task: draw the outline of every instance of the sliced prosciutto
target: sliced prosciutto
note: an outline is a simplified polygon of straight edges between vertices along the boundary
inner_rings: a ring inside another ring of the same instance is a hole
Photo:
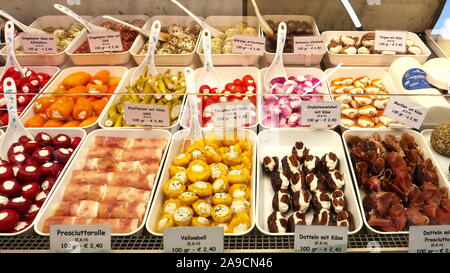
[[[102,172],[79,170],[73,170],[72,175],[71,183],[80,183],[117,186],[121,186],[134,187],[139,189],[148,190],[152,190],[155,174],[148,174],[148,175],[131,172]]]
[[[142,161],[131,161],[123,162],[125,161],[116,162],[110,159],[100,158],[88,158],[86,161],[83,169],[86,170],[98,171],[107,172],[130,172],[151,173],[155,174],[158,170],[159,166],[160,165],[155,163]]]
[[[159,147],[144,148],[136,149],[125,149],[113,147],[108,147],[99,147],[95,149],[90,150],[87,154],[87,158],[102,158],[109,159],[113,160],[117,162],[124,161],[155,161],[160,162],[163,152],[163,148]]]
[[[151,192],[149,191],[138,189],[131,187],[123,187],[103,185],[82,184],[70,183],[67,188],[63,196],[63,201],[69,202],[82,200],[105,201],[130,202],[144,203],[148,203],[150,196]]]
[[[86,200],[70,202],[63,202],[59,205],[55,211],[55,216],[76,216],[80,217],[103,218],[118,218],[131,219],[136,218],[142,221],[146,210],[146,204],[144,203],[116,202],[118,201],[105,202],[101,202]]]
[[[139,219],[113,219],[91,218],[85,217],[57,216],[53,216],[46,219],[42,227],[43,233],[49,233],[50,229],[50,225],[109,225],[111,228],[111,233],[117,233],[119,234],[124,233],[128,233],[132,232],[138,228],[139,224]]]
[[[117,137],[95,136],[95,143],[97,146],[114,147],[125,149],[133,149],[150,148],[154,148],[165,147],[167,143],[167,139],[157,139],[135,138],[125,138]]]

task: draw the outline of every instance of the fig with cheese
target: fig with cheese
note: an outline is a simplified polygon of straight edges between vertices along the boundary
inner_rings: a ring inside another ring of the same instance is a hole
[[[21,187],[21,186],[17,180],[10,178],[12,179],[7,179],[3,181],[0,185],[0,194],[1,194],[7,197],[14,197],[20,194],[22,188]]]
[[[30,199],[34,199],[37,195],[40,192],[41,188],[40,184],[36,182],[32,182],[26,184],[21,187],[21,192],[23,197]]]
[[[56,148],[67,148],[71,147],[71,138],[68,136],[64,134],[57,134],[53,139],[53,146]]]
[[[14,228],[19,222],[20,217],[18,213],[14,210],[10,209],[5,209],[0,211],[0,232],[3,232],[8,231]]]
[[[42,174],[40,168],[36,166],[32,165],[25,165],[21,167],[20,167],[17,173],[17,179],[22,183],[37,181],[40,181]]]

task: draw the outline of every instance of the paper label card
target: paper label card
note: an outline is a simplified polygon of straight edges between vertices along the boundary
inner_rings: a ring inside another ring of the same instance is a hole
[[[222,227],[168,227],[164,229],[163,233],[164,251],[168,253],[222,253],[224,249],[224,232]]]
[[[90,49],[91,53],[106,52],[115,52],[123,50],[121,39],[120,32],[106,31],[98,32],[88,33],[87,36]]]
[[[408,99],[404,97],[396,97],[392,96],[389,100],[385,110],[384,115],[393,119],[416,129],[420,129],[425,118],[428,110],[427,108],[419,104],[415,103]]]
[[[251,122],[251,116],[253,106],[250,102],[246,101],[241,101],[239,102],[233,102],[217,103],[211,104],[212,110],[212,117],[213,123],[215,127],[223,127],[242,126]]]
[[[411,226],[409,230],[409,253],[445,253],[450,254],[450,225],[436,225],[434,226]]]
[[[37,34],[21,33],[22,46],[25,53],[36,54],[54,54],[58,53],[56,43],[55,36],[52,34]]]
[[[328,126],[328,125],[332,126],[339,125],[340,121],[340,102],[328,101],[317,102],[307,101],[303,101],[301,109],[301,125],[308,125],[313,126],[317,125],[324,126],[322,125]]]
[[[295,229],[294,248],[296,252],[305,253],[343,253],[347,252],[348,228],[340,226],[329,226],[315,225],[311,226],[305,225],[296,225]]]
[[[124,103],[124,117],[126,124],[132,125],[143,126],[151,126],[166,127],[170,126],[170,110],[168,106],[164,105],[142,104],[130,103],[126,102],[128,103]]]
[[[84,253],[107,252],[111,252],[111,227],[106,225],[97,226],[79,225],[50,225],[50,251],[54,253]]]
[[[233,45],[232,52],[235,53],[239,53],[247,55],[260,55],[260,56],[264,55],[265,45],[265,37],[250,36],[238,35],[234,35],[232,45]]]
[[[407,37],[408,33],[405,31],[380,31],[376,30],[375,33],[375,44],[374,49],[377,51],[389,51],[402,52],[406,52],[407,41]]]
[[[322,36],[318,35],[319,36],[298,36],[294,37],[294,54],[311,54],[313,55],[324,54],[326,50],[324,43],[324,39]]]

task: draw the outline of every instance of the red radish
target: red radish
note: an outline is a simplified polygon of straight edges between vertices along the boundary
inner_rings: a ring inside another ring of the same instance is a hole
[[[44,132],[39,132],[35,137],[35,141],[40,142],[42,146],[51,146],[52,144],[52,139],[50,135]]]
[[[36,182],[32,182],[27,184],[26,184],[21,187],[22,196],[29,199],[34,199],[40,191],[40,184]]]
[[[74,137],[72,141],[71,148],[75,150],[81,141],[81,138],[79,137]]]
[[[32,140],[28,137],[24,135],[20,137],[19,136],[18,142],[23,145],[24,145],[24,146],[26,149],[25,144],[27,143]]]
[[[53,146],[56,148],[67,148],[71,147],[71,138],[68,136],[64,134],[57,134],[53,139]]]
[[[53,158],[53,148],[49,147],[45,147],[47,148],[41,148],[34,151],[32,155],[32,159],[38,164],[43,164],[52,160]]]
[[[40,143],[36,141],[28,141],[27,143],[23,144],[26,153],[33,154],[33,152],[41,147],[41,143]]]
[[[59,148],[53,152],[53,157],[54,155],[55,160],[62,164],[65,164],[69,159],[72,153],[69,149],[61,148]]]
[[[15,179],[6,179],[8,180],[4,180],[0,185],[0,194],[1,194],[7,197],[14,197],[20,194],[21,190],[21,186],[17,180]]]
[[[14,210],[10,209],[5,209],[0,211],[0,232],[3,232],[8,231],[14,228],[19,222],[20,217],[18,213]]]
[[[32,201],[29,199],[22,197],[24,196],[20,196],[9,200],[7,206],[9,209],[13,209],[19,213],[20,214],[25,213],[28,211],[32,204]]]
[[[14,178],[14,173],[12,167],[11,167],[8,165],[1,165],[0,168],[0,181],[4,181],[8,179]]]
[[[13,164],[23,164],[27,158],[27,155],[23,152],[17,152],[19,153],[12,154],[8,156],[8,158],[12,165]]]
[[[17,232],[21,231],[27,228],[31,223],[30,221],[20,221],[12,230],[12,232],[16,233]]]
[[[42,174],[45,177],[54,177],[58,176],[62,169],[58,162],[54,161],[55,162],[48,162],[44,164],[40,167]]]
[[[42,206],[45,201],[47,197],[47,192],[45,191],[41,191],[35,198],[35,204],[38,206]]]
[[[37,181],[40,181],[42,174],[40,168],[36,166],[30,165],[25,165],[21,167],[20,167],[17,174],[17,179],[22,183]]]
[[[32,204],[31,206],[25,215],[25,219],[29,221],[31,221],[35,218],[38,213],[40,209],[40,206],[35,205],[37,204]]]
[[[42,182],[41,187],[43,191],[45,191],[49,192],[53,187],[56,181],[56,178],[54,177],[48,177]]]

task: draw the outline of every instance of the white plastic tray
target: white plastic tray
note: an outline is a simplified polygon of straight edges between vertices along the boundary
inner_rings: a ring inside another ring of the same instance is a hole
[[[268,216],[273,212],[272,203],[274,193],[269,176],[265,174],[262,168],[261,163],[265,156],[278,156],[280,159],[286,155],[290,154],[296,141],[302,141],[312,154],[320,157],[328,152],[332,152],[336,154],[340,161],[340,166],[339,171],[343,174],[345,182],[344,194],[347,204],[348,211],[352,214],[355,228],[355,230],[347,232],[350,234],[356,234],[362,227],[362,222],[361,213],[358,204],[348,166],[347,161],[340,136],[335,132],[331,130],[316,130],[280,129],[275,128],[265,130],[258,135],[258,159],[257,163],[258,167],[259,186],[257,190],[257,227],[263,233],[269,235],[291,235],[294,233],[270,233],[267,223]],[[311,211],[306,214],[306,221],[310,224],[313,219],[313,212]],[[291,212],[287,214],[290,216]]]
[[[63,64],[67,59],[66,51],[70,46],[77,38],[81,33],[81,31],[65,49],[66,50],[53,54],[16,54],[16,58],[21,65],[40,65],[59,66]],[[59,15],[49,15],[37,18],[30,26],[41,30],[48,27],[62,27],[67,28],[72,24],[77,22],[73,18],[69,16]],[[22,41],[20,37],[16,37],[14,40],[14,48],[17,49],[22,45]],[[6,47],[0,50],[0,54],[6,61],[7,54]],[[94,18],[91,16],[80,16],[84,19],[89,21]]]
[[[446,58],[448,58],[448,56],[445,52],[439,45],[437,42],[437,40],[439,37],[439,35],[434,34],[430,33],[433,31],[430,29],[429,29],[425,31],[426,36],[426,40],[428,44],[433,50],[435,54],[439,57]]]
[[[340,69],[333,73],[328,80],[329,89],[331,90],[331,82],[335,79],[342,77],[352,77],[353,79],[364,76],[368,76],[371,79],[381,79],[385,88],[388,93],[397,94],[399,93],[397,89],[394,84],[391,76],[385,69],[377,67],[341,67]],[[401,124],[395,124],[396,128],[407,129],[411,127]],[[374,128],[358,128],[358,130],[374,130]],[[324,70],[326,74],[330,73],[331,69]],[[346,129],[351,129],[349,128],[341,125],[341,128]],[[333,101],[334,99],[333,94],[331,94]]]
[[[261,79],[260,74],[258,69],[254,67],[240,67],[215,67],[215,68],[223,85],[224,84],[231,82],[238,78],[241,79],[246,75],[250,75],[254,78],[257,85],[257,92],[255,95],[261,94],[262,87],[261,86]],[[189,107],[185,107],[183,114],[181,118],[181,123],[180,123],[183,128],[190,128],[190,118]],[[197,83],[200,77],[201,71],[202,73],[203,68],[199,68],[194,71],[195,82]],[[257,127],[258,123],[258,119],[257,117],[255,124],[248,127],[241,127],[244,128],[250,129],[256,132]],[[257,112],[260,107],[259,102],[257,99]]]
[[[110,71],[110,76],[118,76],[122,77],[114,93],[118,92],[123,84],[126,77],[127,71],[127,67],[115,66],[95,66],[85,67],[76,66],[68,68],[61,71],[58,75],[41,93],[43,94],[47,93],[51,93],[58,88],[59,84],[63,81],[64,78],[75,72],[83,71],[93,75],[99,71],[104,69]],[[21,117],[22,124],[35,115],[31,102],[29,106]],[[92,131],[98,127],[98,119],[96,122],[88,126],[80,127],[88,132]],[[109,100],[102,112],[109,108],[111,100]],[[62,130],[69,127],[63,127],[59,129]]]
[[[155,65],[160,66],[188,66],[192,64],[194,60],[195,54],[198,47],[200,38],[198,38],[195,48],[192,53],[186,54],[155,54]],[[189,16],[152,16],[149,20],[145,27],[146,29],[150,30],[152,24],[155,20],[159,20],[161,22],[162,26],[166,27],[172,24],[179,24],[183,26],[187,26],[187,25],[194,20]],[[147,39],[140,34],[130,49],[131,54],[136,63],[139,64],[144,60],[145,54],[139,54]],[[198,18],[203,19],[202,16]]]
[[[411,40],[420,47],[424,52],[420,55],[410,55],[400,54],[396,55],[378,54],[335,54],[328,51],[328,46],[332,38],[343,35],[347,35],[356,37],[360,37],[371,31],[326,31],[321,34],[324,36],[324,42],[327,49],[327,60],[330,64],[335,66],[342,62],[344,65],[353,66],[389,66],[398,58],[406,56],[412,57],[418,60],[421,64],[425,63],[431,54],[431,52],[428,48],[423,42],[417,34],[409,32],[407,38]]]
[[[433,157],[434,157],[435,162],[438,164],[437,167],[440,168],[450,186],[450,174],[449,169],[450,161],[450,157],[445,156],[438,153],[432,148],[430,141],[433,130],[431,129],[426,129],[428,130],[423,130],[421,133],[423,137],[424,137]]]
[[[157,187],[155,195],[146,224],[146,228],[152,235],[161,236],[164,234],[156,232],[155,227],[158,221],[162,206],[166,198],[162,186],[164,183],[170,179],[169,171],[169,167],[177,154],[181,152],[183,141],[189,130],[181,130],[174,134],[171,142],[170,150],[167,155],[166,162],[162,173],[160,182]],[[255,132],[245,129],[238,129],[237,133],[240,138],[245,137],[251,145],[252,149],[252,164],[253,166],[251,174],[251,194],[250,199],[251,207],[249,213],[251,226],[248,230],[242,233],[224,233],[228,236],[239,236],[247,234],[254,228],[256,216],[255,217],[256,209],[255,205],[256,187],[256,159],[257,137]],[[234,134],[233,130],[215,129],[203,129],[204,134],[212,133],[214,132],[219,138],[225,134]]]
[[[127,51],[122,52],[100,53],[83,53],[79,54],[74,52],[87,40],[87,31],[88,30],[84,29],[67,49],[66,52],[69,57],[75,65],[120,65],[127,64],[130,60],[131,56],[130,54],[131,48]],[[145,15],[111,15],[121,20],[130,21],[136,19],[141,19],[146,21],[150,18]],[[110,22],[111,20],[100,17],[96,17],[90,22],[96,25],[100,25],[104,22]],[[136,41],[136,39],[141,36],[139,34],[133,43],[133,45]]]
[[[182,106],[180,110],[180,114],[179,114],[177,123],[168,127],[156,127],[154,128],[165,129],[171,131],[171,133],[175,133],[178,129],[180,125],[180,121],[185,105],[186,97],[188,96],[183,96]],[[131,68],[128,72],[121,87],[116,91],[119,93],[127,92],[126,87],[130,85],[130,81],[131,77],[136,69],[137,68]],[[99,116],[98,123],[101,128],[107,129],[112,127],[105,126],[105,122],[108,118],[108,108]],[[163,73],[166,69],[171,69],[171,73],[176,73],[180,72],[180,71],[184,73],[184,67],[157,67],[157,73]],[[114,95],[110,100],[107,106],[111,106],[116,102],[120,100],[121,95]],[[141,127],[114,127],[114,129],[138,129]]]
[[[85,139],[86,133],[84,130],[76,128],[69,128],[62,131],[57,128],[41,128],[43,129],[30,128],[29,131],[33,136],[37,135],[40,132],[44,132],[48,133],[52,137],[53,137],[61,133],[63,133],[71,137],[71,138],[75,137],[79,137],[82,139],[80,143],[74,151],[72,155],[62,170],[49,193],[40,210],[38,214],[42,211],[49,201],[52,195],[65,173],[72,161],[75,157]],[[7,236],[26,235],[30,235],[34,233],[32,229],[35,223],[37,223],[38,216],[33,220],[33,221],[28,227],[21,231],[14,233],[0,233],[0,236]],[[2,149],[8,149],[8,147],[0,147]]]
[[[238,23],[244,21],[250,26],[254,27],[258,32],[258,22],[256,17],[252,16],[210,16],[206,18],[205,22],[210,25],[224,32],[226,30],[232,27]],[[211,54],[213,65],[227,65],[240,66],[238,65],[247,66],[253,66],[257,63],[259,56],[257,55],[231,54]],[[202,63],[204,63],[204,57],[202,43],[200,36],[200,44],[197,49],[197,53],[199,56]],[[258,37],[262,37],[259,34]]]
[[[288,53],[283,53],[283,63],[286,65],[300,65],[311,66],[319,64],[325,54],[325,52],[322,54],[317,54],[311,55]],[[321,35],[318,28],[315,20],[312,16],[304,15],[264,15],[263,17],[266,21],[271,20],[276,23],[281,21],[286,22],[290,20],[304,21],[308,23],[312,26],[313,30],[313,35]],[[265,50],[264,56],[265,62],[271,64],[275,56],[275,53],[271,53]]]
[[[415,131],[411,130],[396,130],[392,131],[388,130],[346,130],[342,135],[343,140],[346,153],[350,156],[350,150],[347,143],[347,139],[350,135],[362,137],[371,136],[376,132],[384,139],[385,134],[391,134],[399,138],[402,133],[407,133],[414,137],[415,142],[416,142],[423,152],[424,159],[431,158],[433,165],[437,167],[436,170],[438,176],[439,182],[439,187],[448,187],[450,186],[441,170],[435,160],[428,146],[424,137],[419,133]],[[352,162],[349,162],[350,167],[353,179],[358,190],[356,191],[358,198],[359,202],[360,210],[363,216],[364,223],[367,228],[369,232],[387,235],[396,234],[409,234],[409,231],[389,232],[385,232],[377,230],[368,225],[368,220],[365,216],[364,209],[362,201],[366,195],[366,192],[358,187],[355,170],[354,170]]]
[[[60,73],[60,68],[56,66],[25,66],[28,68],[38,73],[46,73],[50,75],[51,77],[44,87],[41,89],[39,93],[43,93],[45,89],[49,86],[58,75],[59,71]],[[22,112],[20,116],[21,117],[23,117],[26,112],[31,108],[35,100],[38,96],[35,96],[29,103],[26,107]],[[0,75],[3,71],[5,67],[0,67]],[[7,126],[0,126],[0,129],[6,129]]]
[[[142,129],[138,130],[125,130],[105,129],[103,130],[96,130],[88,135],[80,148],[80,153],[76,155],[63,177],[61,179],[61,183],[56,187],[55,192],[51,199],[39,213],[36,218],[37,220],[35,228],[36,233],[43,236],[47,236],[50,234],[42,232],[42,226],[47,218],[54,215],[54,211],[61,202],[66,188],[69,184],[71,180],[71,175],[73,170],[81,169],[84,165],[88,150],[95,142],[95,137],[98,136],[121,137],[134,138],[148,138],[167,139],[167,145],[163,154],[159,168],[156,174],[153,187],[146,209],[145,215],[139,227],[135,231],[124,234],[111,233],[112,236],[128,236],[141,234],[152,202],[156,186],[159,180],[163,163],[170,145],[171,135],[167,130],[156,129],[151,131]]]
[[[317,68],[313,68],[307,67],[301,68],[285,67],[286,72],[288,77],[292,76],[307,75],[311,75],[319,79],[321,79],[326,76],[324,72]],[[258,113],[259,117],[260,128],[263,129],[271,128],[273,127],[263,125],[263,122],[265,114],[265,101],[263,96],[258,96],[259,105],[260,105]],[[324,81],[322,85],[324,95],[322,97],[324,101],[331,101],[332,99],[330,93],[328,84]],[[261,82],[263,82],[265,74],[269,68],[264,68],[260,70],[260,74]],[[262,94],[265,94],[271,90],[265,90],[265,85],[261,84]],[[295,127],[298,129],[308,129],[308,127]],[[335,128],[336,126],[329,128]]]

